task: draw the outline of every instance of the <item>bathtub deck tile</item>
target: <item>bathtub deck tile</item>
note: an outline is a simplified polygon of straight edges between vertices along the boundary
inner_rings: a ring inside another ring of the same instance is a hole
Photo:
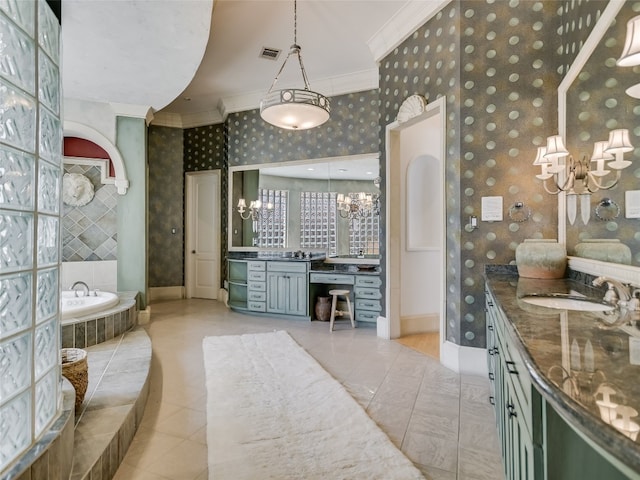
[[[86,345],[87,347],[95,345],[97,343],[96,320],[90,320],[86,322]]]
[[[61,340],[62,348],[71,348],[75,346],[74,337],[74,325],[63,325],[61,329]]]
[[[75,338],[74,340],[76,348],[86,348],[86,338],[85,334],[86,330],[86,326],[85,323],[77,323],[74,325],[75,333]]]
[[[109,316],[105,317],[105,336],[106,340],[112,339],[114,336],[114,329],[113,316]]]
[[[105,333],[105,318],[98,318],[96,321],[96,343],[101,343],[105,341],[106,340]]]

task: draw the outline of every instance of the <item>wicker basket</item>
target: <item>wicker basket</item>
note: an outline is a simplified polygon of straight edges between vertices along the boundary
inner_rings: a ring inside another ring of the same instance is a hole
[[[75,406],[76,412],[81,407],[88,385],[88,372],[87,353],[85,350],[76,348],[61,348],[62,364],[62,375],[68,379],[75,389]]]

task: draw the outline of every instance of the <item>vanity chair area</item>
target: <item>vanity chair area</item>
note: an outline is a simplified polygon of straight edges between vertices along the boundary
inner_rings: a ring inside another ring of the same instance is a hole
[[[357,155],[348,157],[297,162],[284,162],[274,165],[231,167],[230,171],[227,273],[228,306],[233,310],[252,314],[285,316],[305,320],[329,320],[318,303],[331,304],[330,290],[341,290],[349,292],[340,297],[336,311],[345,313],[338,318],[348,318],[347,296],[353,309],[354,319],[359,326],[375,326],[382,307],[379,249],[379,161],[377,155]]]

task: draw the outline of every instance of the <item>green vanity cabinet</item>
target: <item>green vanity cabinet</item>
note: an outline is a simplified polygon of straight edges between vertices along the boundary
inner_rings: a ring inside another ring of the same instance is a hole
[[[518,283],[497,274],[498,280],[489,284],[486,293],[486,336],[488,373],[490,382],[490,402],[494,405],[506,480],[609,480],[640,479],[640,474],[607,450],[608,445],[598,445],[595,439],[611,433],[609,425],[591,423],[589,429],[584,426],[591,421],[590,411],[581,411],[577,402],[571,403],[569,382],[565,382],[562,389],[544,374],[559,361],[552,356],[562,353],[554,350],[554,345],[562,343],[561,323],[578,318],[586,336],[594,327],[597,335],[612,334],[592,326],[586,314],[575,315],[571,313],[544,315],[521,308],[514,285],[522,289],[526,282]],[[596,364],[608,368],[606,364],[607,352],[596,353]],[[635,445],[634,441],[629,452],[623,452],[618,448],[616,454],[633,460]],[[613,436],[610,443],[622,445],[624,436]],[[595,409],[595,394],[585,394],[584,399],[590,397]],[[615,373],[615,369],[608,369],[608,383]]]
[[[273,313],[308,317],[309,313],[308,298],[308,262],[288,262],[268,261],[266,268],[266,309],[267,313]]]
[[[228,304],[230,307],[243,310],[247,308],[247,260],[228,260]]]
[[[534,407],[534,403],[539,404],[540,398],[532,387],[526,367],[521,357],[511,343],[506,330],[506,322],[490,293],[486,293],[486,310],[487,358],[491,393],[490,402],[494,405],[500,444],[504,462],[505,478],[509,480],[532,480],[544,478],[543,451],[540,425],[539,408]]]
[[[382,309],[381,304],[381,296],[380,287],[382,282],[378,275],[355,275],[354,295],[355,321],[362,322],[376,323]]]
[[[247,306],[248,310],[258,312],[266,312],[266,261],[251,261],[247,261]]]

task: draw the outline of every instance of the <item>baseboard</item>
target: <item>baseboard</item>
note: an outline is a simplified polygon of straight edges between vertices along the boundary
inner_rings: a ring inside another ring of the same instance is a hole
[[[486,349],[482,348],[460,346],[451,342],[445,341],[440,347],[440,361],[446,367],[458,373],[482,376],[486,377],[488,374],[486,355]]]
[[[420,315],[404,316],[400,318],[400,324],[401,336],[403,336],[421,333],[427,333],[438,332],[440,327],[440,319],[438,314],[424,314]]]
[[[158,301],[175,300],[181,299],[185,298],[184,286],[171,286],[169,287],[153,287],[149,288],[149,303],[153,303]]]

